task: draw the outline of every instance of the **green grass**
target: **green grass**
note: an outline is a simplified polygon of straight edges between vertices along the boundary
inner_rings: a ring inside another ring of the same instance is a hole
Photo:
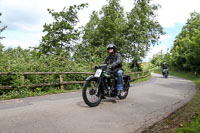
[[[133,84],[145,81],[149,80],[151,77],[151,75],[148,76],[144,78],[138,79],[134,81],[131,81],[131,84]]]
[[[200,114],[200,92],[199,94],[200,86],[200,76],[196,77],[195,76],[193,73],[179,72],[173,72],[172,75],[175,76],[184,78],[192,81],[197,85],[198,89],[198,91],[194,98],[188,103],[188,108],[191,108],[191,112],[192,110],[195,116],[196,117],[192,118],[192,121],[186,122],[186,124],[181,128],[177,129],[176,133],[200,133],[200,116],[197,114]]]

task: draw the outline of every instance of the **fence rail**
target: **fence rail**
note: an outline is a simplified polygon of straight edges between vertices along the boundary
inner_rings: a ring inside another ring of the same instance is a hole
[[[66,74],[81,74],[92,75],[95,73],[93,72],[0,72],[0,75],[19,75],[21,76],[20,80],[21,78],[21,87],[29,87],[31,88],[52,86],[60,86],[61,89],[64,89],[64,85],[73,84],[82,84],[86,81],[63,81],[63,76],[61,75]],[[59,75],[60,79],[60,82],[58,83],[44,83],[28,85],[24,85],[25,78],[24,76],[26,75]],[[135,76],[131,76],[131,81],[132,81],[149,76],[149,71],[144,71],[146,72],[136,72],[130,73],[130,75],[134,75]],[[13,89],[13,86],[7,85],[5,86],[0,86],[0,90],[2,89],[4,90],[9,89],[7,90]],[[146,74],[144,75],[140,76],[142,75],[139,74]]]
[[[92,72],[0,72],[0,75],[46,75],[61,74],[89,74],[87,75],[95,74]]]

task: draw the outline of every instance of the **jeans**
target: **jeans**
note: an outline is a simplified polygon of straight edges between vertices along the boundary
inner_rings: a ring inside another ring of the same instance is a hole
[[[119,90],[123,90],[123,71],[122,70],[118,70],[117,75],[117,85],[116,89]]]

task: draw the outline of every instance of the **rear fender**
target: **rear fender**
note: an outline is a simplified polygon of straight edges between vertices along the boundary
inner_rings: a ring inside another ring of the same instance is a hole
[[[124,86],[125,88],[130,87],[130,82],[129,84],[130,76],[128,75],[123,75],[124,82]]]
[[[130,80],[131,79],[129,75],[123,75],[123,79],[128,80]]]

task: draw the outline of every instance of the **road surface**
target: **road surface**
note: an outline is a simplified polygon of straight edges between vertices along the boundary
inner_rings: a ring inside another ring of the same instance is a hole
[[[166,117],[171,113],[185,104],[193,97],[196,91],[196,86],[191,81],[171,76],[167,80],[158,74],[152,74],[152,78],[150,80],[132,85],[130,89],[128,97],[124,100],[120,100],[116,98],[108,98],[102,101],[100,105],[92,108],[87,106],[83,101],[81,96],[81,92],[77,92],[51,95],[10,100],[0,101],[0,133],[139,133],[145,128]]]

